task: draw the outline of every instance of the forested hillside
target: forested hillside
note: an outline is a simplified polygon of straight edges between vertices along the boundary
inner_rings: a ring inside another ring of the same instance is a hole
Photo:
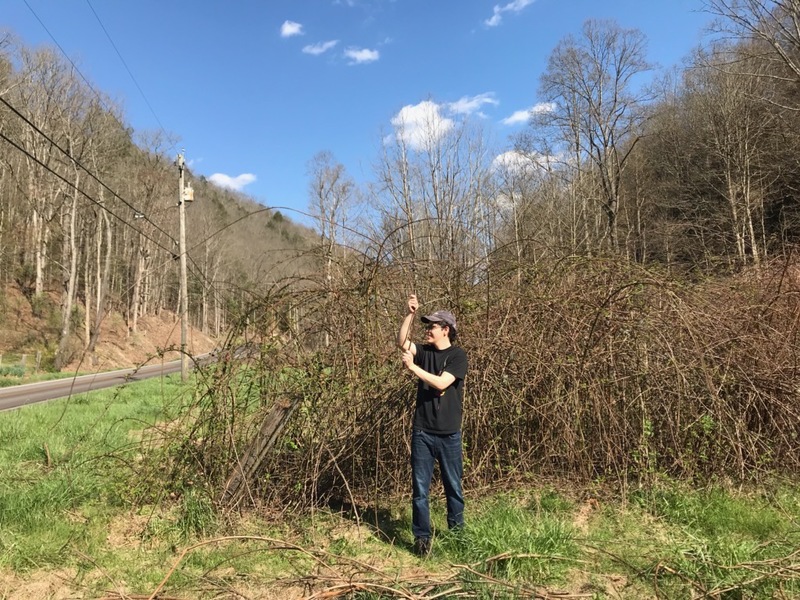
[[[165,132],[135,132],[127,125],[121,109],[84,79],[75,66],[52,48],[29,48],[9,36],[0,45],[0,289],[14,288],[24,295],[42,326],[40,335],[11,337],[4,352],[44,352],[46,365],[59,369],[82,355],[92,356],[111,315],[121,315],[129,334],[137,334],[140,319],[169,311],[179,315],[179,176],[176,158],[181,147]],[[254,291],[267,289],[289,275],[295,276],[311,263],[299,257],[308,252],[311,231],[244,196],[213,185],[185,169],[185,183],[194,190],[194,200],[186,203],[186,242],[188,265],[188,303],[191,326],[218,338]],[[14,318],[15,310],[0,298],[0,325]]]

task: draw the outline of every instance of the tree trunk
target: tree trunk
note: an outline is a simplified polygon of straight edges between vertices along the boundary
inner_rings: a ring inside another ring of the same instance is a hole
[[[84,351],[88,347],[88,343],[91,332],[91,305],[93,296],[92,283],[91,263],[90,259],[91,239],[87,234],[84,239],[83,263],[84,297],[84,347]]]
[[[71,318],[77,286],[77,276],[78,252],[76,240],[77,234],[76,225],[78,206],[78,193],[80,177],[76,172],[70,210],[69,225],[66,243],[68,245],[69,267],[66,274],[62,305],[62,323],[59,342],[54,361],[54,367],[56,371],[60,371],[70,358],[67,354],[69,345],[69,338],[71,331]]]
[[[138,318],[141,308],[141,290],[145,259],[143,250],[140,246],[134,257],[134,266],[133,281],[131,299],[129,305],[129,319],[128,328],[130,333],[136,333],[138,328]]]
[[[111,268],[113,234],[109,218],[105,210],[102,210],[103,224],[105,225],[106,239],[106,245],[102,279],[99,279],[97,309],[94,322],[91,333],[87,350],[92,356],[94,365],[97,361],[95,354],[96,343],[99,339],[101,331],[101,325],[105,315],[106,306]],[[98,253],[100,248],[98,245]]]

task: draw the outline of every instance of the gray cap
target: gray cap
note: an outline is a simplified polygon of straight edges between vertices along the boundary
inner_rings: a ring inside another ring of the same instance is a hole
[[[420,317],[423,323],[443,323],[449,326],[453,331],[457,331],[456,320],[454,316],[451,312],[444,310],[440,310],[428,315]]]

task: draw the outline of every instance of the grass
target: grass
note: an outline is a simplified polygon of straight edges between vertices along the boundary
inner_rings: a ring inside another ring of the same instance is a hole
[[[436,546],[448,562],[475,565],[481,574],[516,581],[561,581],[573,558],[578,557],[579,549],[575,542],[576,533],[568,513],[554,514],[541,511],[530,505],[521,504],[509,496],[501,495],[480,504],[475,515],[464,529],[442,535]]]
[[[720,487],[710,487],[706,489],[688,489],[672,484],[663,488],[657,488],[634,498],[635,502],[651,516],[664,523],[664,542],[657,555],[647,557],[639,566],[662,586],[683,588],[688,578],[695,593],[724,597],[771,598],[790,590],[793,596],[800,593],[800,582],[797,569],[800,564],[800,508],[797,502],[797,488],[776,484],[777,494],[770,497],[760,493],[733,493]],[[774,502],[779,497],[785,498],[787,502]]]
[[[123,506],[124,487],[137,453],[137,446],[130,432],[140,430],[165,417],[165,401],[178,385],[174,379],[164,379],[80,395],[0,413],[0,466],[0,565],[20,570],[65,564],[71,546],[91,551],[102,545],[108,518]]]
[[[58,373],[42,371],[36,371],[32,369],[27,369],[18,365],[13,366],[0,366],[0,388],[26,384],[74,377],[76,373]]]
[[[467,525],[461,530],[447,531],[442,497],[433,498],[432,517],[437,530],[432,557],[422,561],[411,554],[410,511],[406,500],[384,508],[389,516],[376,525],[368,517],[319,511],[312,515],[287,516],[280,524],[253,513],[220,520],[206,491],[190,486],[170,501],[148,506],[134,501],[141,431],[170,416],[190,390],[175,375],[0,413],[0,598],[36,596],[29,584],[57,572],[58,585],[92,597],[114,589],[119,594],[151,594],[156,590],[182,597],[280,597],[283,591],[345,589],[352,598],[390,598],[402,592],[420,598],[457,592],[473,598],[516,598],[546,588],[563,590],[589,598],[800,598],[800,487],[786,482],[743,492],[716,485],[697,490],[671,481],[624,498],[584,500],[576,490],[545,487],[487,494],[468,493]]]

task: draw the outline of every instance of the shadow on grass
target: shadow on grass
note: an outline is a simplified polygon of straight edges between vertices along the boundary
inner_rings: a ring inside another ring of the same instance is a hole
[[[331,510],[338,513],[344,518],[367,527],[378,537],[383,541],[395,547],[413,552],[413,542],[408,537],[411,526],[410,522],[404,518],[395,518],[390,510],[381,507],[369,506],[354,506],[350,501],[336,500],[331,500],[328,505]]]

